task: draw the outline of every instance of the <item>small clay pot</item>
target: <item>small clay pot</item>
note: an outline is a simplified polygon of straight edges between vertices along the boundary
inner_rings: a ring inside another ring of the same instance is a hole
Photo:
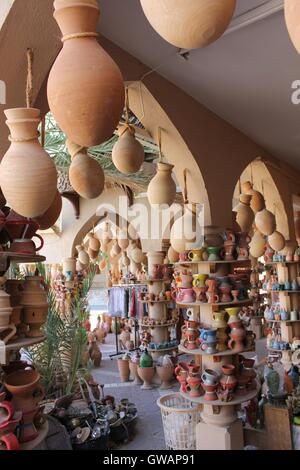
[[[152,384],[151,383],[155,373],[155,370],[153,366],[151,367],[138,367],[138,374],[139,376],[143,381],[144,382],[141,388],[141,389],[148,390],[153,388]]]
[[[119,373],[121,380],[121,382],[128,382],[129,380],[130,371],[129,366],[129,361],[121,358],[118,358],[117,362],[118,364]]]

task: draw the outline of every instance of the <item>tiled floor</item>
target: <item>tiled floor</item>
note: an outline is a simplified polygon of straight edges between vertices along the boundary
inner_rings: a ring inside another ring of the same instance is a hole
[[[150,390],[143,390],[138,386],[134,386],[132,382],[126,383],[120,383],[120,381],[116,359],[111,360],[108,355],[115,352],[115,339],[114,335],[109,335],[106,340],[105,344],[99,345],[103,354],[101,367],[93,371],[93,375],[99,384],[105,384],[104,393],[115,397],[117,401],[123,398],[127,398],[137,406],[139,416],[136,428],[136,433],[132,441],[127,443],[118,449],[131,450],[161,450],[165,449],[165,444],[160,410],[156,402],[160,396],[174,391],[178,391],[179,386],[176,382],[172,390],[162,391],[157,388]],[[257,354],[259,362],[266,354],[265,347],[265,340],[259,340],[257,343]],[[251,353],[252,357],[255,354]]]

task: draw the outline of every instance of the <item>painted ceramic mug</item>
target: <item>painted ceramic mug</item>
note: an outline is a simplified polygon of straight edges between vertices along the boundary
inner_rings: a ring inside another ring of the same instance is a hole
[[[209,385],[213,385],[217,384],[219,380],[219,376],[218,373],[213,370],[207,369],[205,369],[201,377],[202,381],[206,384]]]
[[[41,236],[35,233],[34,237],[37,237],[40,241],[40,246],[36,247],[36,246],[33,240],[29,239],[16,239],[11,243],[10,250],[11,251],[15,253],[33,255],[35,255],[37,251],[41,250],[44,245],[44,242]]]

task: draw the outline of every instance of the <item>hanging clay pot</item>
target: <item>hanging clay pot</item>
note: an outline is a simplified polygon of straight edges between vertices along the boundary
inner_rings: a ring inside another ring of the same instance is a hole
[[[113,251],[115,256],[119,255],[121,252],[122,251],[119,245],[118,244],[117,240],[115,240],[113,245],[112,250]]]
[[[144,256],[142,250],[140,248],[136,247],[135,248],[131,250],[130,255],[131,260],[138,264],[142,262]]]
[[[266,242],[264,236],[257,230],[256,229],[249,245],[250,249],[250,253],[254,258],[258,258],[264,255],[265,245]]]
[[[93,158],[87,154],[87,149],[79,146],[68,140],[67,140],[66,144],[72,160],[69,170],[69,176],[70,182],[74,190],[82,197],[86,199],[94,199],[100,196],[104,189],[105,182],[105,178],[103,170],[100,164]]]
[[[93,234],[91,234],[91,236],[89,238],[89,248],[94,251],[98,251],[99,252],[101,245],[101,244],[98,238]]]
[[[79,0],[67,0],[63,3],[55,2],[54,17],[63,33],[63,47],[52,68],[49,75],[47,92],[50,109],[59,125],[71,141],[75,142],[79,145],[86,148],[98,145],[108,140],[112,135],[117,126],[122,114],[125,98],[123,78],[117,65],[98,43],[96,31],[99,17],[99,6],[92,0],[84,3]]]
[[[151,205],[167,205],[169,206],[173,204],[176,194],[176,185],[172,177],[172,171],[174,166],[169,164],[163,163],[157,163],[157,172],[153,179],[150,182],[148,186],[148,192],[147,190],[148,199]]]
[[[87,252],[85,251],[83,246],[82,245],[78,245],[77,247],[76,245],[76,249],[78,253],[78,259],[81,264],[85,266],[87,266],[89,263],[89,256]]]
[[[122,250],[126,250],[129,245],[128,233],[127,229],[120,229],[118,235],[118,244]]]
[[[83,271],[85,269],[85,265],[83,265],[78,259],[76,262],[76,271],[79,272]]]
[[[235,207],[234,211],[237,213],[236,220],[242,232],[248,232],[251,230],[254,219],[254,213],[250,206],[251,199],[252,197],[251,195],[241,194],[239,200],[239,204]]]
[[[273,234],[272,234],[268,236],[268,243],[273,250],[278,252],[279,251],[283,250],[285,246],[285,239],[283,235],[279,232],[278,231],[274,231]]]
[[[191,250],[198,247],[202,245],[203,241],[203,231],[199,223],[198,218],[198,214],[197,207],[192,204],[186,204],[184,207],[184,212],[183,216],[176,220],[173,225],[171,230],[170,239],[171,245],[174,250],[179,253],[183,253],[185,251]]]
[[[144,150],[142,145],[136,140],[134,128],[128,125],[121,128],[118,132],[119,136],[118,140],[114,146],[112,152],[112,159],[115,166],[121,173],[126,174],[131,174],[135,173],[139,171],[144,161]]]
[[[120,258],[122,263],[122,267],[128,267],[130,264],[130,260],[126,253],[127,252],[123,252],[122,257]]]
[[[0,169],[0,182],[1,188],[9,206],[20,215],[29,218],[33,218],[44,214],[50,206],[54,199],[57,189],[57,174],[55,166],[52,160],[39,143],[37,128],[40,122],[40,110],[32,108],[19,108],[6,110],[5,113],[7,119],[6,123],[11,131],[11,145],[1,162]]]
[[[102,259],[99,264],[99,267],[101,271],[105,270],[105,269],[107,265],[107,263],[105,259]]]
[[[76,272],[76,260],[77,259],[69,257],[71,258],[65,258],[63,261],[63,273],[66,278],[70,278],[66,280],[73,280]]]
[[[179,261],[179,254],[178,252],[174,250],[172,246],[170,246],[168,250],[167,256],[170,263],[175,263]]]
[[[94,262],[92,261],[97,261],[98,256],[99,252],[100,251],[95,251],[90,248],[88,248],[88,254],[91,261]]]
[[[242,191],[244,194],[251,195],[252,197],[250,204],[251,209],[252,209],[255,214],[258,212],[262,211],[265,207],[265,201],[263,195],[259,192],[253,189],[253,184],[248,181],[242,184]]]
[[[299,247],[300,245],[300,211],[297,211],[296,214],[296,216],[294,220],[295,226],[295,231],[296,239]]]
[[[112,232],[110,228],[110,224],[107,222],[106,221],[102,229],[101,230],[100,235],[99,237],[103,246],[103,248],[107,246],[111,241],[113,236]],[[104,248],[103,251],[105,251]]]
[[[62,199],[61,194],[57,191],[54,199],[52,203],[45,213],[41,216],[35,218],[34,220],[38,223],[41,230],[46,230],[54,226],[60,215],[62,208]]]
[[[264,209],[261,211],[256,213],[255,218],[255,224],[258,230],[264,235],[268,236],[272,234],[273,234],[276,229],[276,220],[274,214],[267,210],[268,209]]]
[[[193,49],[203,47],[217,40],[226,30],[231,20],[234,13],[236,2],[235,0],[168,0],[141,0],[141,5],[148,20],[156,32],[171,44],[179,48],[186,49]]]
[[[287,28],[292,42],[299,54],[300,52],[300,32],[299,27],[300,9],[300,5],[298,0],[285,0],[284,4],[285,18]]]

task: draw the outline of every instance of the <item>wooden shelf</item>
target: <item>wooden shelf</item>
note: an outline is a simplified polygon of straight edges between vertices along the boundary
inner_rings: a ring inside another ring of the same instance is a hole
[[[265,263],[265,266],[272,266],[280,264],[299,264],[300,262],[300,261],[278,261],[276,262],[271,262]]]
[[[236,306],[250,303],[254,302],[250,299],[244,299],[246,300],[238,301],[239,302],[218,303],[198,302],[189,303],[183,302],[176,302],[177,305],[180,306],[186,307],[191,306],[200,306],[209,305],[213,307],[220,306]]]
[[[5,345],[6,350],[9,351],[18,350],[24,347],[25,348],[42,342],[46,340],[46,336],[41,336],[43,337],[28,338],[30,337],[24,338],[18,338],[12,341]]]
[[[257,396],[259,389],[258,391],[258,387],[256,390],[252,390],[247,393],[248,394],[240,395],[235,395],[235,396],[232,401],[226,402],[220,400],[208,401],[204,399],[204,396],[192,398],[187,393],[181,392],[180,392],[183,397],[192,402],[199,404],[214,406],[232,406],[241,404],[250,400]]]
[[[157,300],[159,301],[155,300],[154,301],[148,300],[143,300],[140,302],[146,304],[150,304],[163,303],[161,304],[175,303],[175,301],[171,299],[172,300]]]
[[[245,263],[250,262],[250,259],[244,259],[246,260],[242,260],[224,261],[225,260],[212,261],[206,260],[208,261],[198,261],[200,262],[191,261],[179,262],[173,264],[176,266],[180,266],[199,265],[204,265],[227,264],[232,264]]]
[[[150,329],[162,327],[169,327],[173,326],[177,324],[177,320],[176,322],[161,324],[156,325],[152,325],[140,323],[139,326],[145,328],[150,328]]]
[[[31,263],[42,262],[46,260],[47,259],[43,256],[39,255],[21,254],[13,252],[5,251],[7,252],[0,252],[0,258],[9,258],[10,260],[11,261],[21,263]]]
[[[180,351],[186,354],[193,355],[209,356],[220,357],[225,356],[229,356],[246,353],[247,352],[253,352],[256,350],[254,349],[247,349],[242,351],[236,352],[234,350],[230,350],[230,349],[220,352],[218,352],[211,354],[206,353],[206,352],[199,349],[190,350],[186,348],[182,345],[180,344],[178,347]]]
[[[266,320],[267,323],[300,323],[300,320],[293,320],[295,321],[291,320]]]
[[[295,352],[290,349],[279,349],[267,348],[268,351],[273,352],[281,352],[279,353],[286,352],[292,352],[290,353]]]
[[[178,349],[179,346],[177,345],[178,346],[173,346],[168,348],[162,349],[155,349],[147,348],[148,352],[157,353],[162,352],[166,352],[171,350]]]

